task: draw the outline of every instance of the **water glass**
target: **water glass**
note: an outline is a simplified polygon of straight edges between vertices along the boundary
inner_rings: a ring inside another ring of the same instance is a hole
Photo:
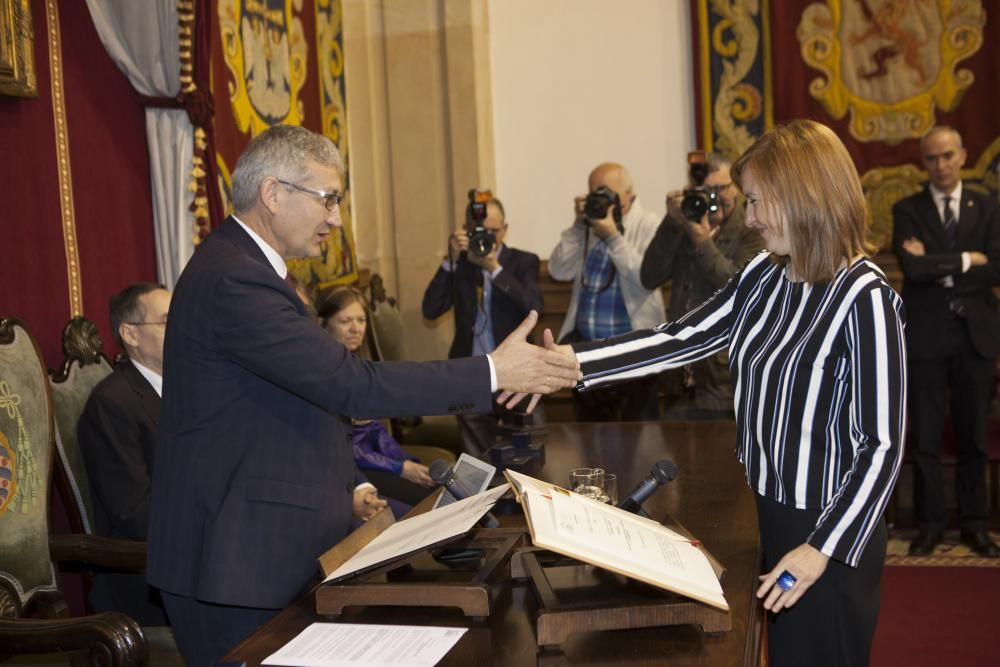
[[[578,494],[603,502],[604,490],[604,481],[605,471],[601,468],[580,468],[570,471],[570,490]]]

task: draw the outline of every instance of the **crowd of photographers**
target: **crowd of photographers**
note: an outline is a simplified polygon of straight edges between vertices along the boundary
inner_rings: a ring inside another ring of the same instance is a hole
[[[572,283],[572,296],[558,338],[560,342],[596,340],[677,319],[724,285],[763,245],[758,233],[743,224],[743,207],[738,205],[739,194],[729,175],[729,162],[718,155],[694,152],[689,155],[690,187],[667,194],[667,215],[662,218],[640,204],[627,168],[615,163],[601,163],[589,174],[587,194],[575,198],[573,221],[549,257],[548,270],[553,279]],[[455,308],[455,337],[449,353],[453,357],[487,353],[510,333],[531,309],[542,309],[538,256],[505,245],[508,224],[503,204],[488,191],[471,190],[463,227],[450,235],[447,255],[425,292],[422,311],[425,319],[435,319]],[[725,352],[676,372],[664,418],[682,420],[733,418],[733,396]],[[652,377],[597,391],[573,394],[576,421],[648,420],[661,418],[658,378]],[[464,450],[479,456],[493,442],[498,414],[459,417]],[[665,311],[660,287],[671,282],[670,307]]]

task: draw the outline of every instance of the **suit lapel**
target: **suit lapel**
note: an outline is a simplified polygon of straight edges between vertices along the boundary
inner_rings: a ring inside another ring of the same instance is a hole
[[[934,239],[933,250],[945,250],[951,248],[937,207],[933,197],[928,187],[925,187],[920,201],[922,214],[921,219],[927,235],[926,240]],[[929,253],[932,250],[928,248]]]

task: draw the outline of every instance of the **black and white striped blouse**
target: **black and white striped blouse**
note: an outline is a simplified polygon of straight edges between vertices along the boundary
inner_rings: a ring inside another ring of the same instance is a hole
[[[827,555],[855,567],[885,508],[895,484],[902,457],[906,381],[903,303],[877,266],[863,258],[840,270],[829,284],[789,281],[784,268],[772,262],[766,252],[759,255],[709,300],[677,321],[613,338],[573,346],[585,374],[580,388],[589,388],[678,367],[728,348],[737,420],[737,456],[746,468],[747,482],[757,493],[796,508],[823,510],[808,543]]]

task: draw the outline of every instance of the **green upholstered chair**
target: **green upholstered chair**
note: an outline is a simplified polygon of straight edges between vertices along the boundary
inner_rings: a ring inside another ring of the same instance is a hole
[[[57,585],[50,549],[48,529],[48,503],[54,442],[54,426],[49,382],[35,342],[20,321],[3,318],[0,322],[0,652],[15,655],[59,652],[74,655],[74,664],[143,665],[147,650],[143,633],[134,621],[121,614],[107,613],[72,619]],[[78,556],[85,561],[101,554],[97,545],[86,545],[90,550],[90,556],[66,549],[62,555]]]
[[[392,434],[407,450],[426,464],[435,459],[441,458],[453,463],[461,451],[461,441],[456,420],[452,416],[404,417],[391,420]],[[371,276],[368,287],[371,316],[369,347],[373,359],[383,361],[401,361],[407,359],[405,325],[396,300],[386,294],[383,279],[376,273]]]
[[[114,370],[102,352],[102,342],[96,324],[83,317],[74,317],[64,328],[62,338],[64,358],[58,370],[50,375],[56,426],[56,444],[55,479],[62,496],[68,504],[67,513],[74,534],[53,536],[51,547],[60,552],[64,549],[79,549],[83,543],[99,542],[108,553],[103,556],[102,568],[139,573],[145,569],[146,542],[133,542],[81,536],[92,536],[94,523],[90,482],[76,434],[76,427],[90,394],[100,381]],[[142,626],[148,647],[150,664],[166,667],[184,667],[170,626]],[[85,588],[89,591],[92,578],[88,569],[81,569]]]
[[[62,332],[62,345],[65,358],[58,371],[51,373],[51,382],[56,428],[56,450],[59,457],[58,481],[66,501],[73,504],[75,511],[70,513],[74,532],[92,534],[94,520],[89,479],[77,440],[76,427],[90,394],[100,381],[112,372],[112,368],[102,351],[102,342],[95,324],[81,315],[70,320]]]

